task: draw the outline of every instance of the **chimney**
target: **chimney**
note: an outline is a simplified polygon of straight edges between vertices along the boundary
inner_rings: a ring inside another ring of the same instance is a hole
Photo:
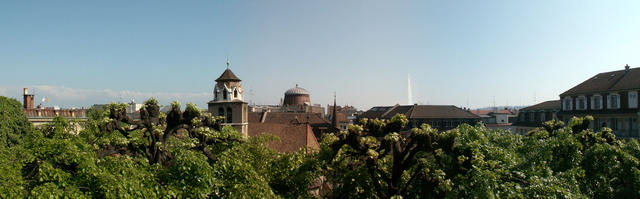
[[[23,98],[24,96],[23,107],[25,109],[30,109],[34,108],[34,95],[28,93],[28,88],[24,88],[23,91]]]
[[[630,69],[630,67],[627,63],[625,66],[625,71],[627,71],[627,73]]]

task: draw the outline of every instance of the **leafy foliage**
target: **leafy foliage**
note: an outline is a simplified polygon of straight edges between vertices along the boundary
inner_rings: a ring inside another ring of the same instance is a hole
[[[320,151],[310,153],[303,151],[280,153],[267,147],[269,142],[279,138],[270,136],[244,137],[232,128],[221,126],[222,118],[213,117],[189,103],[182,112],[179,102],[172,103],[169,113],[161,113],[155,99],[146,100],[139,120],[132,120],[126,113],[126,104],[112,104],[101,110],[91,110],[79,134],[72,134],[77,126],[62,118],[56,118],[48,125],[33,127],[27,120],[16,100],[0,97],[0,198],[271,198],[312,198],[309,186],[332,187],[328,192],[320,192],[326,198],[640,198],[640,143],[636,140],[620,140],[607,128],[595,132],[587,128],[593,117],[575,118],[566,124],[556,121],[546,122],[544,127],[530,132],[523,136],[500,130],[489,130],[481,124],[473,126],[464,124],[443,133],[425,124],[406,133],[407,117],[398,114],[389,120],[363,120],[349,127],[348,131],[324,135]]]
[[[39,198],[255,198],[310,197],[306,187],[316,178],[307,165],[313,163],[311,156],[301,152],[282,154],[267,147],[267,142],[275,138],[264,136],[245,138],[232,128],[220,126],[220,119],[203,112],[194,105],[189,103],[183,112],[178,103],[172,103],[172,110],[166,114],[160,112],[156,100],[149,99],[141,111],[141,120],[133,120],[126,115],[126,104],[112,104],[101,110],[89,110],[90,119],[83,124],[83,130],[77,135],[71,134],[76,126],[62,118],[57,118],[50,124],[33,129],[20,109],[20,104],[4,98],[0,100],[3,105],[2,124],[2,140],[9,140],[0,145],[0,168],[3,172],[0,176],[0,198],[34,197]],[[299,180],[288,180],[289,175]]]
[[[562,122],[554,121],[546,122],[544,127],[530,132],[524,137],[500,130],[488,130],[481,124],[474,126],[464,124],[446,132],[439,132],[426,125],[412,129],[410,133],[399,132],[406,124],[406,118],[400,114],[389,120],[363,120],[357,125],[350,127],[348,132],[325,136],[322,143],[322,150],[319,155],[325,164],[323,172],[334,186],[334,191],[326,196],[334,198],[386,198],[391,197],[414,198],[640,198],[640,184],[639,166],[640,144],[635,140],[625,141],[616,139],[609,128],[598,132],[587,129],[593,117],[573,118],[566,127]]]

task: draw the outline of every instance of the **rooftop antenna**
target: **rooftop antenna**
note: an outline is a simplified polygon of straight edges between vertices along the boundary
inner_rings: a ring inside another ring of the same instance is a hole
[[[496,108],[495,95],[491,97],[493,97],[493,107]]]
[[[409,105],[413,105],[412,96],[412,91],[411,87],[410,74],[408,74],[408,103]]]

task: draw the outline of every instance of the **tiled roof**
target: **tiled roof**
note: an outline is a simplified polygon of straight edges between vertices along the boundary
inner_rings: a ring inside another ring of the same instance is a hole
[[[627,71],[626,70],[622,70],[607,72],[598,74],[588,79],[574,87],[568,90],[561,94],[561,96],[569,95],[582,94],[597,92],[613,91],[617,90],[640,89],[640,68],[632,68]]]
[[[338,112],[336,115],[337,115],[337,121],[341,123],[349,123],[350,121],[347,117],[347,115],[343,113]]]
[[[85,115],[86,110],[84,109],[63,109],[59,110],[51,109],[40,109],[35,108],[31,109],[23,109],[23,111],[28,118],[50,118],[58,116],[66,118],[86,118],[86,113]]]
[[[479,116],[454,106],[450,105],[439,106],[437,105],[422,105],[414,107],[411,114],[408,118],[467,118],[479,118]]]
[[[310,126],[303,124],[289,124],[267,123],[249,123],[248,128],[249,136],[255,136],[263,134],[270,134],[278,137],[281,139],[278,141],[273,141],[269,143],[269,147],[273,149],[277,150],[281,152],[290,152],[298,150],[305,147],[309,149],[315,150],[319,149],[319,144]]]
[[[506,109],[501,109],[496,111],[492,110],[472,110],[472,113],[477,115],[481,115],[498,114],[516,114],[510,110]]]
[[[394,107],[392,106],[377,106],[379,107],[374,107],[363,113],[358,116],[360,118],[382,118],[382,115]]]
[[[375,107],[364,113],[359,116],[361,118],[375,118],[388,119],[398,114],[405,114],[408,118],[413,119],[433,119],[440,118],[444,119],[463,118],[471,118],[475,119],[480,117],[472,113],[451,105],[409,105],[401,106],[397,105],[392,107]]]
[[[520,111],[542,110],[559,110],[561,109],[561,105],[560,100],[554,100],[550,101],[547,101],[531,106],[520,109]]]
[[[317,124],[330,124],[330,122],[323,118],[322,118],[321,114],[317,113],[313,113],[309,114],[305,113],[280,112],[279,112],[249,112],[248,117],[249,123],[271,123],[288,124],[292,124],[307,123],[307,117],[308,115],[312,125]]]
[[[216,81],[241,81],[230,69],[226,69],[219,78],[216,79]]]

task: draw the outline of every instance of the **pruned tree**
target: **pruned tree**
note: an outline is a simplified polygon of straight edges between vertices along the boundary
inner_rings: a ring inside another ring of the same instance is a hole
[[[104,115],[106,116],[105,121],[97,125],[101,132],[110,132],[115,131],[129,139],[134,132],[140,132],[142,143],[129,142],[127,145],[117,149],[112,147],[102,152],[101,155],[111,155],[117,153],[123,153],[143,155],[148,158],[151,164],[169,164],[173,158],[172,154],[168,149],[168,141],[182,132],[182,137],[195,139],[198,141],[190,148],[202,152],[211,161],[216,161],[216,155],[212,150],[213,145],[220,144],[227,144],[230,142],[241,142],[243,138],[236,136],[218,136],[222,128],[221,123],[223,118],[217,117],[213,117],[208,113],[204,113],[193,104],[189,103],[186,107],[184,112],[180,110],[180,104],[176,102],[171,103],[171,109],[166,115],[160,112],[160,108],[156,100],[152,98],[146,101],[140,111],[140,120],[134,120],[127,115],[126,110],[126,104],[112,104],[108,106]]]

